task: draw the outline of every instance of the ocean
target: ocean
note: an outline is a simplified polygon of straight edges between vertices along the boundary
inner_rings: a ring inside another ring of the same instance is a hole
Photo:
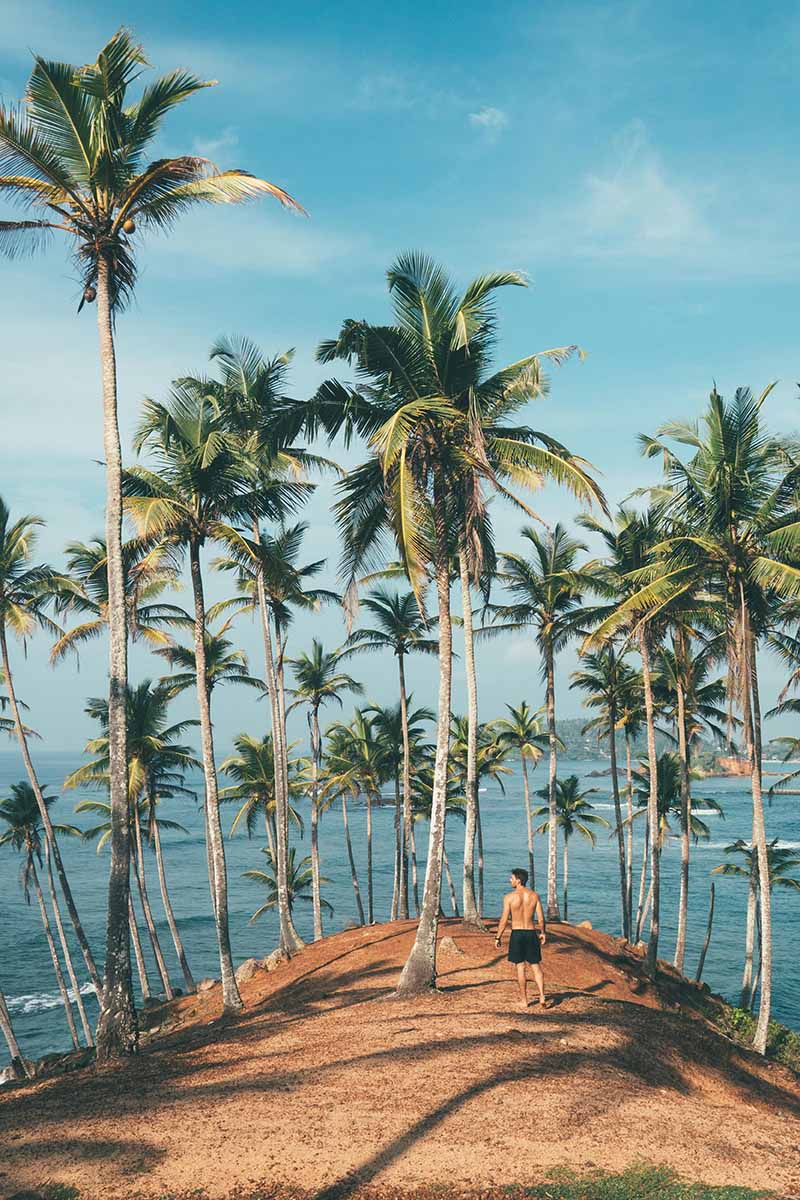
[[[0,848],[0,980],[23,1052],[31,1058],[70,1047],[69,1036],[35,900],[27,907],[22,894],[19,856],[7,847]],[[182,823],[188,833],[165,832],[162,837],[170,893],[195,980],[219,974],[207,879],[201,808],[188,799],[164,802],[161,814]],[[750,801],[747,780],[728,778],[695,782],[694,809],[710,826],[711,838],[693,847],[686,966],[693,975],[705,932],[711,869],[726,860],[724,847],[739,837],[750,837]],[[481,791],[485,854],[486,912],[497,915],[512,866],[528,866],[521,775],[517,771],[502,790],[494,784]],[[242,877],[244,871],[263,866],[262,837],[240,833],[226,839],[231,937],[235,962],[266,955],[276,946],[277,920],[271,913],[251,924],[251,915],[262,902],[262,888]],[[590,920],[595,928],[619,934],[619,886],[615,843],[601,827],[594,850],[577,835],[570,844],[570,921]],[[704,979],[714,990],[736,1001],[741,979],[747,887],[745,880],[716,876],[716,912]],[[790,889],[777,889],[773,898],[774,975],[773,1012],[776,1019],[800,1030],[800,970],[794,941],[800,916],[800,895]],[[108,854],[75,839],[61,838],[62,852],[78,908],[102,971]],[[321,823],[322,873],[332,881],[323,892],[335,911],[326,921],[326,931],[340,930],[356,918],[339,805],[325,814]],[[389,806],[373,809],[375,911],[377,920],[388,920],[392,887],[393,811]],[[672,957],[677,917],[679,850],[677,839],[669,843],[663,856],[661,957]],[[591,798],[599,814],[613,821],[610,778],[590,775],[607,769],[607,760],[564,761],[559,763],[559,776],[575,774],[598,791]],[[767,834],[800,851],[800,810],[794,797],[776,798],[767,810]],[[183,983],[163,913],[152,854],[147,857],[149,891],[160,938],[175,986]],[[35,750],[40,779],[57,795],[65,776],[81,762],[73,756]],[[362,805],[348,805],[363,898],[366,894],[365,812]],[[52,807],[54,821],[87,827],[95,823],[90,816],[73,814],[81,793],[67,792]],[[464,823],[451,818],[447,832],[448,856],[459,893]],[[0,751],[0,796],[25,774],[17,752]],[[303,937],[312,937],[310,904],[296,904],[296,923]],[[544,887],[547,851],[544,837],[536,837],[537,885]],[[428,826],[418,823],[416,834],[422,874]],[[644,823],[636,821],[635,893]],[[720,801],[725,817],[704,811],[703,796]],[[298,860],[309,852],[307,828],[304,839],[295,834]],[[236,806],[224,805],[222,822],[227,835]],[[87,978],[81,956],[71,936],[78,977]],[[154,992],[158,992],[155,970],[142,932]],[[533,790],[546,783],[542,767],[532,775]],[[89,1013],[96,1016],[96,1001],[87,984]],[[442,894],[446,914],[450,912],[446,887]],[[776,763],[765,770],[780,772]],[[200,796],[200,778],[193,782]]]

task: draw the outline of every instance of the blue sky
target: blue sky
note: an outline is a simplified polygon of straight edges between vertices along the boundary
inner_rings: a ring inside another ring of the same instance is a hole
[[[220,82],[183,107],[165,127],[158,153],[206,153],[222,166],[241,166],[288,188],[311,213],[307,221],[268,205],[193,215],[168,239],[153,238],[143,250],[136,303],[118,322],[122,421],[127,441],[143,395],[163,396],[173,376],[204,368],[209,346],[220,333],[246,333],[272,354],[294,346],[293,391],[304,396],[323,376],[313,351],[347,316],[386,320],[385,269],[397,252],[415,247],[435,255],[460,279],[500,266],[525,270],[532,286],[502,297],[500,355],[508,360],[550,345],[578,342],[589,357],[561,370],[529,419],[595,462],[613,502],[656,475],[639,457],[634,438],[668,418],[697,415],[714,379],[722,392],[781,379],[768,405],[774,427],[793,431],[797,424],[798,165],[795,147],[800,9],[797,4],[590,3],[288,4],[52,4],[4,0],[0,92],[7,101],[22,94],[33,50],[51,57],[87,62],[120,23],[132,25],[159,71],[182,65]],[[15,510],[45,517],[40,555],[57,562],[68,538],[89,538],[103,527],[99,383],[93,310],[76,315],[78,290],[62,248],[54,244],[42,259],[0,265],[4,278],[0,394],[0,489]],[[89,733],[81,698],[103,690],[103,647],[54,673],[46,664],[46,646],[35,643],[19,668],[20,690],[35,710],[31,721],[55,748],[80,747]],[[529,644],[509,641],[481,654],[482,717],[495,716],[505,702],[540,698],[537,658]],[[337,556],[328,513],[332,489],[323,484],[309,508],[308,558],[329,554],[333,581]],[[246,696],[220,694],[216,715],[223,747],[238,729],[257,729],[265,716]],[[357,664],[369,695],[392,700],[393,663],[363,658]],[[333,645],[344,636],[337,614],[297,622],[296,646],[316,635]],[[576,506],[550,487],[536,501],[546,519],[570,521]],[[426,665],[412,670],[418,699],[433,700],[434,670]],[[497,509],[500,545],[516,547],[518,518]],[[238,636],[259,663],[255,631],[243,625]],[[561,712],[577,716],[579,702],[564,691]],[[780,674],[767,664],[767,696],[774,694]],[[134,671],[154,674],[153,661],[134,656]],[[457,666],[455,708],[462,706],[463,681]]]

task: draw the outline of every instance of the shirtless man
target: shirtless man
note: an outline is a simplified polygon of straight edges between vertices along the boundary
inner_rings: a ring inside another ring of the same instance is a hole
[[[545,996],[543,974],[541,963],[541,948],[546,943],[546,929],[544,915],[539,895],[527,886],[528,872],[521,868],[514,868],[510,877],[512,891],[504,896],[503,910],[495,942],[496,947],[500,948],[504,931],[510,921],[511,925],[508,953],[508,961],[515,964],[520,997],[520,1008],[528,1011],[526,964],[530,963],[539,993],[539,1001],[542,1008],[548,1007]],[[537,921],[540,926],[540,933],[534,928]]]

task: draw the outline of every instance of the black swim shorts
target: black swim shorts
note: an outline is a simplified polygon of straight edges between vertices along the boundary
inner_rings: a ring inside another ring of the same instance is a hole
[[[508,961],[517,964],[524,962],[535,964],[541,963],[541,947],[538,932],[534,930],[511,930],[508,951]]]

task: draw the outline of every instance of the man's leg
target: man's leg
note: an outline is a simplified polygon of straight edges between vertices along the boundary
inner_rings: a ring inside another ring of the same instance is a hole
[[[527,989],[527,983],[526,964],[524,961],[516,964],[517,976],[517,980],[519,989],[520,1005],[526,1009],[528,1008]]]
[[[543,971],[540,963],[535,964],[531,964],[534,980],[539,992],[539,998],[541,1006],[545,1007],[545,997]]]

